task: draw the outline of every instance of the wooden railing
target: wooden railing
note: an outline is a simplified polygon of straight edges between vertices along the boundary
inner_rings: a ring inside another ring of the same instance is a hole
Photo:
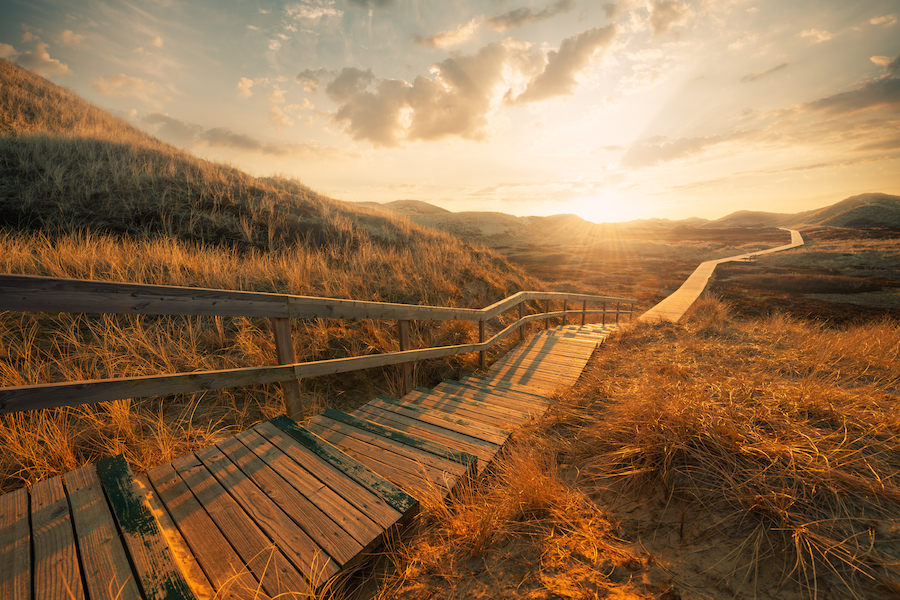
[[[220,370],[21,386],[0,388],[0,414],[130,398],[200,391],[279,382],[283,387],[286,414],[296,419],[303,418],[304,408],[299,386],[299,379],[390,365],[402,365],[402,394],[412,388],[412,364],[419,361],[479,351],[481,368],[485,368],[487,350],[518,329],[524,340],[524,325],[543,318],[547,328],[551,318],[580,315],[583,325],[587,315],[614,315],[617,324],[621,314],[633,315],[634,299],[564,293],[527,291],[518,293],[483,309],[440,307],[322,298],[279,294],[12,275],[0,275],[0,311],[153,315],[251,317],[270,318],[279,365]],[[400,352],[299,363],[295,360],[290,320],[307,318],[396,320]],[[409,332],[410,321],[461,320],[479,322],[479,343],[410,350]],[[486,322],[517,305],[519,309],[519,319],[488,339],[486,335]],[[544,313],[525,315],[525,302],[544,300]],[[550,300],[563,301],[562,311],[551,312]],[[582,303],[579,311],[567,308],[569,301]],[[588,303],[601,304],[602,308],[588,310]],[[615,310],[607,310],[607,304],[616,304]]]

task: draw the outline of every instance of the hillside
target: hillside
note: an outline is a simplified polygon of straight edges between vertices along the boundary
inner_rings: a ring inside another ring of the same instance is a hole
[[[900,196],[878,193],[867,193],[850,197],[827,207],[791,214],[743,210],[732,213],[717,220],[707,223],[706,227],[788,227],[821,226],[864,229],[881,227],[890,228],[900,227]]]
[[[446,233],[417,225],[399,215],[326,198],[289,179],[253,177],[234,168],[201,159],[162,142],[54,84],[5,60],[0,63],[0,272],[48,276],[257,291],[420,304],[483,307],[523,289],[542,289],[544,285],[490,250],[466,244]],[[271,365],[276,357],[270,323],[266,319],[168,318],[6,312],[0,315],[0,386]],[[101,457],[124,452],[135,469],[143,470],[282,412],[280,388],[262,385],[195,394],[148,398],[0,417],[0,445],[10,451],[0,454],[0,493],[69,470]],[[385,352],[398,349],[393,322],[319,320],[294,321],[294,351],[298,362]],[[398,381],[397,369],[386,368],[303,380],[302,391],[315,412],[327,407],[351,407],[377,393],[393,393]],[[457,344],[479,339],[473,323],[416,323],[411,330],[411,347]],[[416,384],[428,383],[473,368],[478,357],[465,355],[416,365]]]

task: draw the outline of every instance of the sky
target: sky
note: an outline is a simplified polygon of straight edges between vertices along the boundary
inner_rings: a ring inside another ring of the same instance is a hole
[[[301,0],[297,1],[175,0],[0,0],[0,56],[36,71],[167,142],[259,176],[290,176],[323,194],[346,201],[422,200],[454,211],[496,211],[519,215],[574,213],[596,223],[644,218],[718,218],[737,210],[796,212],[829,205],[858,193],[900,191],[900,0],[483,0]]]

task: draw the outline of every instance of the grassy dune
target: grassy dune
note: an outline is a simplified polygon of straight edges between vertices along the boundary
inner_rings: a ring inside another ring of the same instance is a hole
[[[517,432],[515,444],[484,483],[463,493],[455,505],[428,507],[421,535],[403,542],[391,556],[397,569],[383,583],[380,598],[839,598],[890,598],[900,593],[900,422],[896,408],[900,368],[900,325],[886,321],[837,330],[779,316],[758,320],[733,320],[720,302],[702,301],[686,324],[637,325],[611,339],[595,357],[581,386],[564,397],[532,430]]]
[[[272,292],[381,301],[480,308],[523,289],[541,289],[544,285],[491,251],[472,247],[447,234],[418,226],[398,215],[325,198],[293,180],[252,177],[228,166],[205,161],[155,139],[70,92],[6,61],[0,61],[0,271],[8,273]],[[267,320],[59,315],[0,313],[0,386],[274,364],[276,351]],[[122,451],[134,467],[141,471],[282,411],[279,386],[259,386],[182,396],[143,399],[0,417],[0,492],[33,482]],[[310,320],[294,322],[297,360],[314,360],[398,350],[391,322]],[[398,370],[387,368],[302,381],[303,391],[314,408],[351,406],[375,392],[396,392]],[[467,322],[414,325],[411,344],[420,347],[477,341],[477,328]],[[474,367],[475,357],[466,356],[420,364],[415,375],[421,384]]]

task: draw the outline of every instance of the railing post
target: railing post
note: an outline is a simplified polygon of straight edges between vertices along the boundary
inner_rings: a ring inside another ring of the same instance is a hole
[[[525,338],[525,329],[527,326],[527,324],[520,326],[519,330],[520,334],[520,342],[524,342]],[[525,303],[521,302],[519,305],[519,320],[523,319],[525,315],[524,314],[524,307]]]
[[[410,325],[410,320],[397,320],[397,333],[400,349],[402,351],[410,350],[410,339],[409,335]],[[404,396],[412,390],[412,362],[405,362],[400,365],[401,369],[401,373],[400,396]]]
[[[549,313],[550,311],[550,299],[548,298],[545,302],[545,313]],[[550,325],[550,319],[546,317],[545,322],[545,329],[549,329]]]
[[[582,312],[581,324],[583,327],[586,323],[586,316],[587,300],[583,301]]]
[[[629,323],[633,322],[633,311],[634,303],[631,303],[630,306],[629,319]]]
[[[270,318],[273,331],[278,363],[282,365],[288,365],[297,363],[294,352],[290,320],[286,318]],[[298,380],[288,380],[281,383],[284,399],[285,412],[288,417],[296,421],[301,421],[304,417],[305,410]]]
[[[616,323],[618,326],[619,322],[619,316],[620,304],[618,301],[616,304]]]
[[[605,327],[606,321],[606,303],[605,300],[602,304],[602,325],[604,325]]]
[[[485,321],[481,320],[479,322],[479,343],[484,343],[486,338],[485,331]],[[479,354],[479,365],[482,370],[486,369],[487,355],[487,350],[482,350]]]
[[[565,326],[567,325],[567,299],[564,299],[563,304],[563,310],[562,325]]]

